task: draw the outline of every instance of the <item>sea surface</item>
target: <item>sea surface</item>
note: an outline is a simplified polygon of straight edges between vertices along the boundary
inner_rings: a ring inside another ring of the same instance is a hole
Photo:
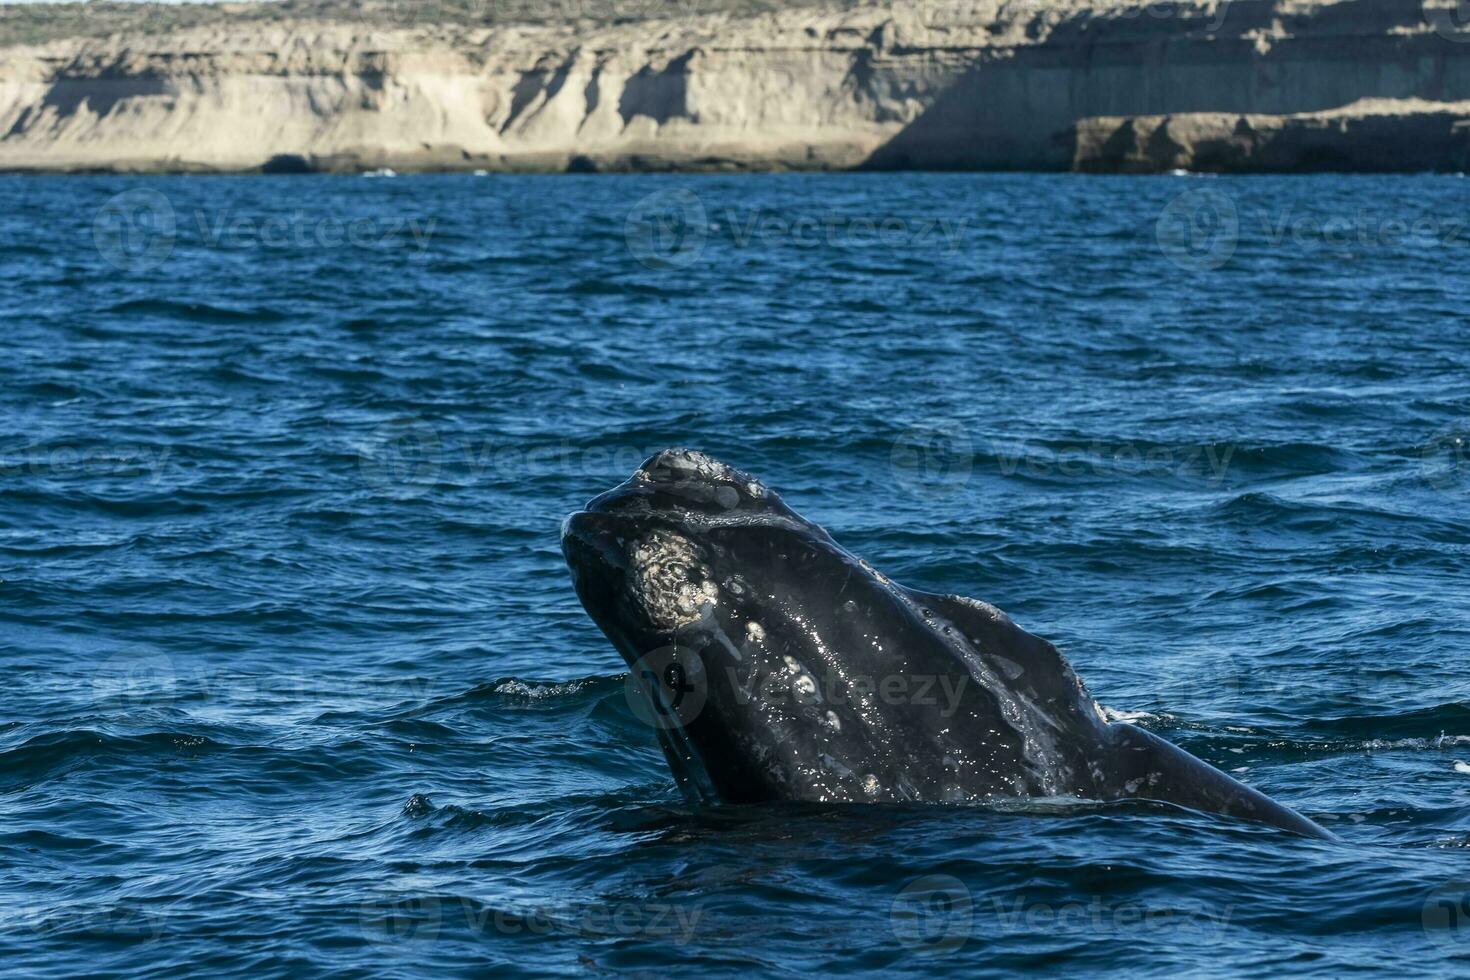
[[[827,975],[1450,976],[1470,968],[1470,182],[1456,176],[1094,177],[1057,175],[383,176],[0,178],[0,960],[7,975],[266,976]],[[1339,838],[1328,842],[1172,808],[1059,800],[995,806],[693,808],[680,798],[653,735],[625,699],[622,661],[578,605],[558,547],[558,522],[666,446],[698,447],[757,474],[794,506],[901,583],[986,598],[1062,648],[1101,703],[1318,820]]]

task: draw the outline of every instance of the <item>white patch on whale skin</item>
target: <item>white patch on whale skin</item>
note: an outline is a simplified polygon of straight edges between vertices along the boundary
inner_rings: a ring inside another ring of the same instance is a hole
[[[723,484],[716,491],[716,501],[729,510],[739,504],[742,490],[751,498],[758,499],[766,496],[767,490],[758,480],[702,452],[691,450],[685,450],[665,455],[659,460],[662,466],[680,478],[704,483]]]
[[[788,655],[783,657],[785,668],[794,700],[800,704],[811,704],[822,700],[817,696],[818,688],[814,678],[799,661]]]
[[[696,475],[707,480],[720,480],[733,483],[736,472],[732,467],[702,452],[695,450],[683,450],[662,455],[660,460],[669,470]]]
[[[635,543],[631,551],[630,585],[633,596],[656,627],[673,629],[698,622],[718,600],[719,591],[693,543],[683,536],[664,530],[655,530]]]
[[[1005,624],[1011,623],[1010,617],[1000,609],[991,604],[968,596],[952,595],[948,597],[956,603],[975,609],[994,622]]]

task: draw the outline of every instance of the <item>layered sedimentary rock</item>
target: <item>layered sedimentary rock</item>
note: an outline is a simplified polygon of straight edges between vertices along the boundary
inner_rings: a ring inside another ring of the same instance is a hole
[[[835,9],[803,8],[747,17],[724,14],[598,25],[478,28],[442,26],[386,31],[348,24],[265,22],[0,49],[0,168],[16,170],[220,171],[389,168],[519,170],[919,168],[1149,170],[1465,169],[1470,136],[1470,25],[1459,25],[1454,0],[1255,0],[1143,3],[1123,0],[923,0]]]

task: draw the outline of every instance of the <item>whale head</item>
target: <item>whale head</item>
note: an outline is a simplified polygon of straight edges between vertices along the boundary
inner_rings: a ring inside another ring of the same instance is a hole
[[[906,590],[839,546],[822,528],[798,515],[774,492],[750,475],[700,452],[669,449],[650,458],[625,483],[595,498],[563,523],[562,547],[581,603],[627,662],[644,717],[654,725],[680,787],[695,799],[849,801],[972,799],[979,795],[1034,795],[1056,790],[1057,740],[1023,699],[1055,697],[1074,708],[1080,688],[1052,647],[1012,626],[1002,613],[982,603]],[[1036,643],[1038,648],[1005,653],[983,635],[1010,630]]]

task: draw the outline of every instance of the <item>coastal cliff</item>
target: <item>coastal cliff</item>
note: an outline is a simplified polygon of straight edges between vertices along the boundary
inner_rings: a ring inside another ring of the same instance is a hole
[[[724,12],[617,22],[477,25],[428,24],[390,30],[361,23],[263,18],[0,47],[0,170],[179,172],[410,170],[1028,169],[1144,172],[1175,169],[1253,171],[1470,169],[1470,26],[1457,23],[1455,0],[1212,0],[1170,3],[1103,0],[927,0],[838,7],[808,6],[751,14]]]

